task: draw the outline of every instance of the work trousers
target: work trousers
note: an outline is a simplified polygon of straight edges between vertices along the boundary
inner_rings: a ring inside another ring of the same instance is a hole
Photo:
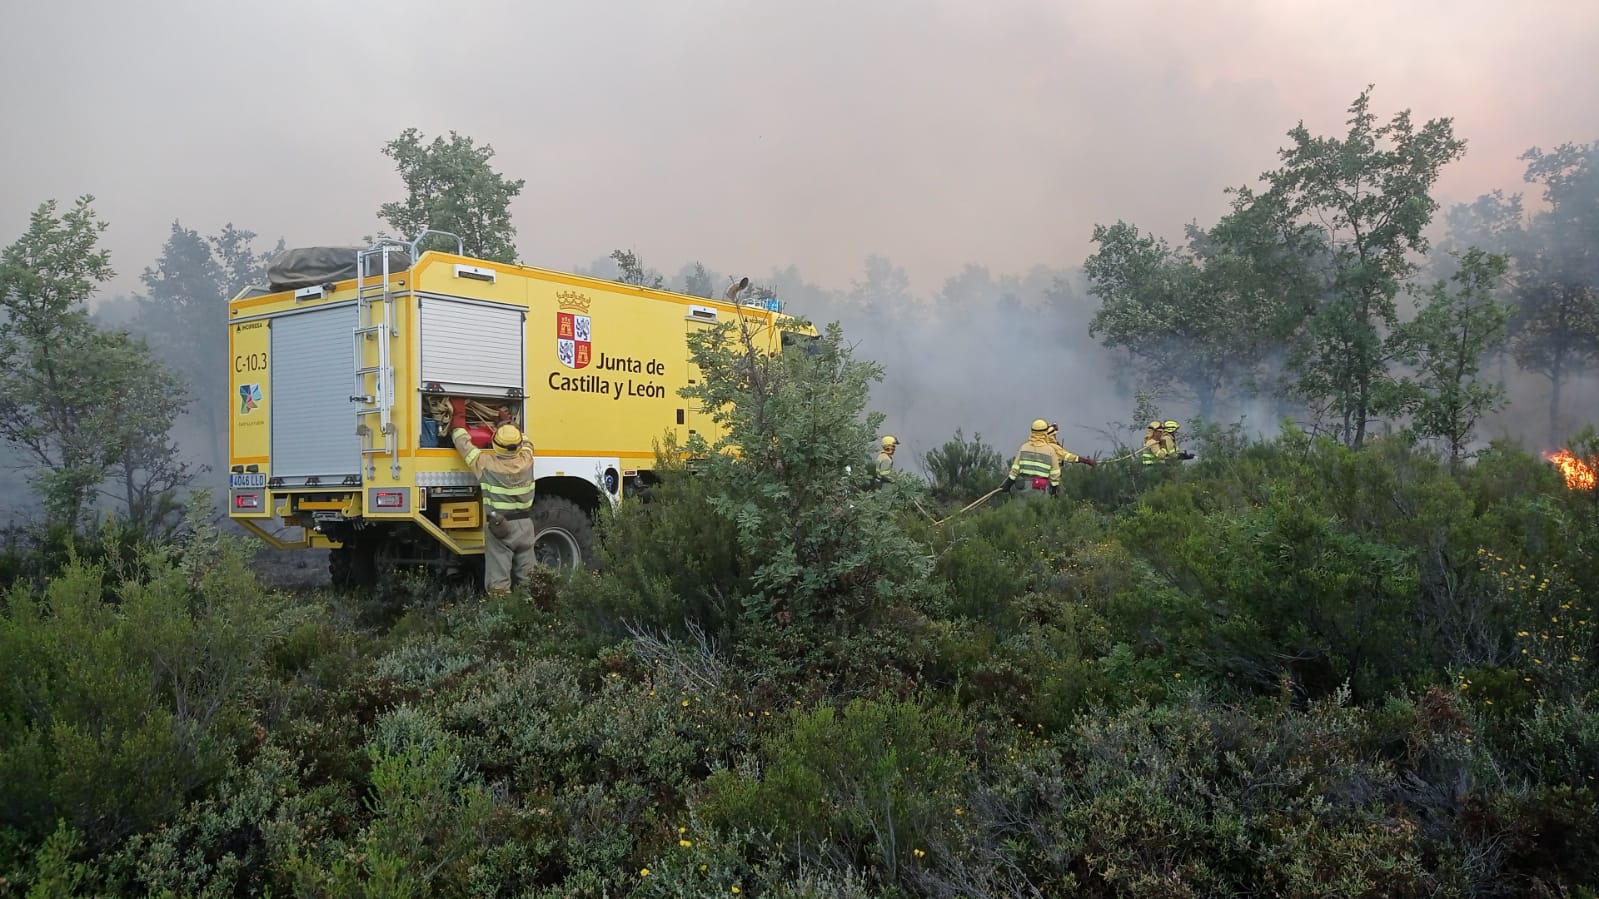
[[[505,536],[497,535],[494,528],[485,526],[485,589],[491,594],[511,592],[514,572],[515,579],[526,582],[531,576],[536,563],[534,552],[536,529],[532,520],[524,518],[506,521],[502,526]]]
[[[1030,484],[1031,478],[1025,478],[1018,481],[1013,491],[1020,500],[1029,501],[1049,498],[1048,489],[1033,488]]]

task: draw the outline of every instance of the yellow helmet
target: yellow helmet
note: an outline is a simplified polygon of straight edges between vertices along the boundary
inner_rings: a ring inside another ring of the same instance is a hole
[[[898,442],[894,436],[890,435],[886,435],[881,438],[881,446],[886,449],[896,447]]]
[[[1031,430],[1034,432],[1043,432],[1048,431],[1049,423],[1043,419],[1035,419],[1031,425]]]
[[[1163,425],[1164,429],[1168,431],[1175,431],[1179,429],[1179,423],[1174,420],[1166,420]]]
[[[520,448],[523,438],[522,432],[513,424],[506,423],[499,426],[494,435],[493,441],[496,451],[509,454],[515,452]]]
[[[1158,421],[1150,421],[1148,427],[1149,429],[1154,430],[1158,430],[1163,427],[1162,422]]]

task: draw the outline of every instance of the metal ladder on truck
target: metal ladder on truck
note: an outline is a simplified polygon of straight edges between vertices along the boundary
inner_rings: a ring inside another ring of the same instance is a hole
[[[391,282],[391,254],[406,254],[410,248],[405,242],[380,240],[371,247],[357,252],[356,292],[357,320],[353,332],[354,392],[350,399],[356,404],[357,433],[360,437],[364,474],[366,481],[375,480],[377,456],[390,456],[391,477],[397,480],[400,476],[397,429],[394,419],[394,389],[395,379],[391,342],[398,334]],[[376,341],[376,364],[370,364],[367,344]]]

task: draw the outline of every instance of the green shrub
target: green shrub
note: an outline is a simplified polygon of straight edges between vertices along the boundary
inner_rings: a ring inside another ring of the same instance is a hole
[[[618,636],[625,631],[620,622],[631,621],[648,628],[684,636],[690,623],[716,638],[735,634],[741,613],[739,598],[749,591],[754,561],[740,550],[736,523],[712,509],[715,484],[683,471],[670,469],[666,481],[652,490],[651,502],[627,504],[601,518],[600,555],[604,577],[578,580],[562,604],[563,613],[593,632]]]
[[[699,813],[711,827],[769,834],[772,846],[789,848],[796,864],[816,863],[835,870],[864,866],[884,884],[898,884],[903,871],[925,855],[925,847],[949,821],[964,792],[971,733],[959,712],[945,706],[922,706],[912,702],[857,699],[839,711],[826,706],[791,714],[788,728],[773,735],[761,752],[765,765],[760,777],[745,769],[720,771],[710,779]]]
[[[963,506],[994,489],[1005,479],[1009,462],[998,450],[983,441],[980,432],[968,440],[958,428],[953,437],[938,448],[925,454],[924,461],[932,479],[931,492],[933,497],[945,503],[958,503]]]
[[[690,335],[690,353],[705,378],[682,391],[687,399],[700,401],[711,420],[726,431],[713,446],[698,438],[687,449],[703,456],[699,477],[707,480],[706,502],[719,528],[732,527],[741,559],[736,569],[748,572],[748,583],[737,598],[741,621],[753,627],[751,639],[768,639],[776,628],[801,630],[811,639],[786,642],[790,646],[812,645],[872,626],[875,614],[921,589],[930,566],[924,549],[904,535],[893,518],[900,491],[859,492],[844,472],[867,461],[865,450],[874,443],[882,415],[865,413],[869,386],[882,375],[880,366],[855,360],[837,325],[830,325],[806,352],[768,356],[758,349],[753,336],[729,324]]]
[[[36,593],[23,581],[11,586],[0,619],[0,800],[25,843],[44,839],[65,818],[91,852],[103,851],[121,838],[172,815],[192,793],[225,773],[232,753],[250,733],[250,715],[243,693],[276,635],[277,601],[259,588],[249,571],[243,546],[198,528],[180,545],[143,551],[137,578],[112,580],[103,568],[74,561]],[[103,600],[109,589],[116,602]]]
[[[264,895],[273,888],[281,863],[336,835],[335,820],[354,816],[359,808],[335,786],[302,789],[300,769],[282,749],[267,745],[220,781],[212,794],[189,805],[169,823],[127,840],[112,857],[110,866],[126,884],[116,892],[129,893],[136,887],[153,895],[196,897],[224,897],[240,895]]]
[[[462,892],[469,879],[476,854],[493,839],[488,826],[493,801],[462,760],[458,742],[444,730],[433,714],[402,706],[379,720],[367,745],[371,791],[367,803],[371,817],[347,846],[336,840],[319,846],[295,847],[284,865],[297,893],[318,895],[419,896]]]

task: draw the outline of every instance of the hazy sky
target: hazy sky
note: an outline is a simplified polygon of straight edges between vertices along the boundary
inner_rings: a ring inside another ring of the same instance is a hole
[[[1370,81],[1380,117],[1409,106],[1419,118],[1453,116],[1470,149],[1439,187],[1445,201],[1469,199],[1494,187],[1518,189],[1524,148],[1599,139],[1599,2],[1214,0],[1203,2],[874,0],[606,2],[268,2],[60,0],[8,6],[0,87],[10,132],[0,155],[0,238],[14,240],[37,202],[91,192],[112,227],[106,239],[124,291],[155,257],[173,219],[209,234],[228,221],[295,244],[350,243],[377,229],[376,206],[400,195],[398,178],[378,148],[408,125],[433,135],[453,129],[494,146],[500,171],[528,182],[513,210],[525,261],[567,269],[628,245],[667,273],[696,258],[719,270],[760,274],[793,262],[812,280],[843,288],[869,253],[883,253],[908,269],[920,295],[970,261],[1004,272],[1081,263],[1092,224],[1124,218],[1175,237],[1183,221],[1217,217],[1225,185],[1254,182],[1298,119],[1323,133],[1340,131],[1346,104]]]

